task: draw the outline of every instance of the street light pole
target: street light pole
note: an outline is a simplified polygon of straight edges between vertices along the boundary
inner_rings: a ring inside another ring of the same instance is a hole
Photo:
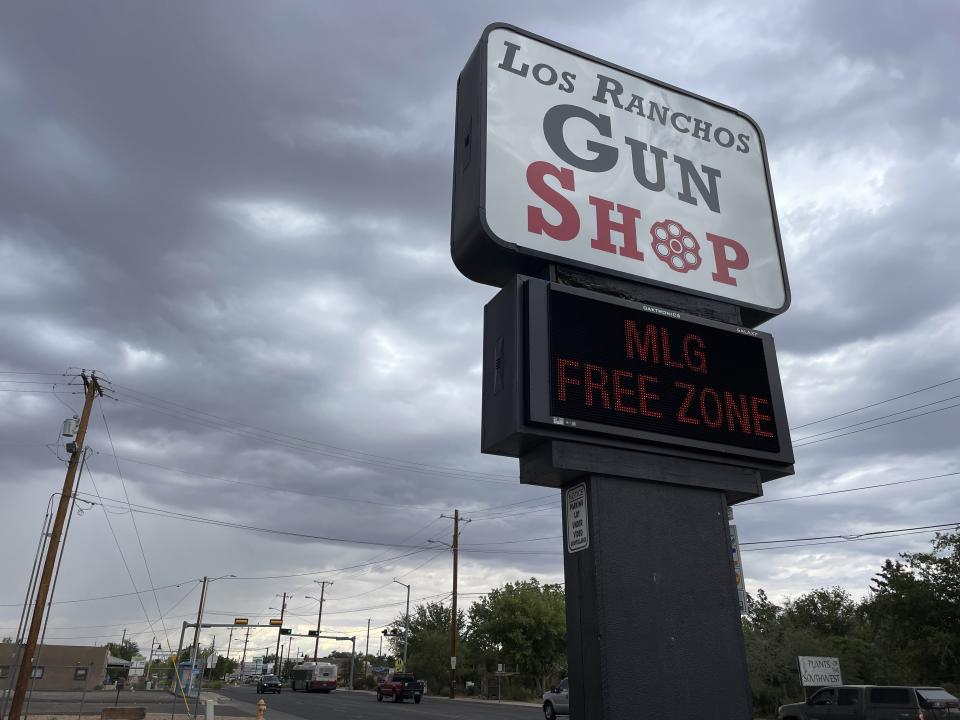
[[[411,586],[394,579],[393,582],[401,585],[407,588],[406,603],[404,642],[403,669],[405,673],[407,669],[408,640],[409,638],[409,613],[410,591]]]

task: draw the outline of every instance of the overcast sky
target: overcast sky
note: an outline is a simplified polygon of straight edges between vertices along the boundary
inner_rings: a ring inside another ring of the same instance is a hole
[[[763,326],[775,336],[797,459],[796,475],[766,484],[764,501],[915,479],[887,487],[737,508],[741,542],[844,535],[960,521],[957,448],[960,336],[956,197],[960,196],[960,116],[956,88],[960,7],[954,2],[853,2],[711,3],[672,1],[639,3],[393,2],[7,3],[0,12],[0,334],[0,635],[14,635],[49,496],[63,485],[61,422],[83,404],[67,368],[92,368],[110,380],[110,398],[95,405],[87,444],[94,452],[78,488],[91,505],[73,519],[47,638],[86,644],[118,641],[124,628],[145,648],[153,635],[176,647],[180,622],[197,611],[197,577],[237,575],[210,585],[206,620],[267,619],[286,591],[294,627],[303,632],[316,624],[318,580],[327,580],[323,631],[364,637],[369,617],[375,653],[381,629],[402,611],[408,582],[414,599],[449,600],[451,571],[450,542],[454,507],[473,521],[462,530],[461,607],[492,587],[523,578],[562,582],[559,492],[518,484],[518,461],[479,454],[482,307],[496,291],[461,277],[449,256],[450,189],[456,78],[488,22],[505,21],[740,109],[756,119],[765,134],[793,301],[787,313]],[[861,597],[884,558],[929,547],[930,532],[743,554],[748,591],[764,588],[776,601],[834,583]],[[935,385],[939,386],[807,427],[802,425]],[[250,636],[257,653],[274,642],[275,635],[263,630]],[[298,537],[211,524],[210,520],[302,534]]]

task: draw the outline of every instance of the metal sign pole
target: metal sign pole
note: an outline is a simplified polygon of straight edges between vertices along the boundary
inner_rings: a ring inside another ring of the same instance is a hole
[[[726,524],[726,501],[722,491],[593,474],[585,479],[586,508],[589,541],[579,550],[565,553],[566,605],[571,716],[599,720],[631,720],[637,716],[636,703],[639,696],[649,717],[707,717],[727,720],[752,718],[752,703],[735,584],[729,558],[729,537]],[[569,505],[564,501],[565,543],[571,544]]]

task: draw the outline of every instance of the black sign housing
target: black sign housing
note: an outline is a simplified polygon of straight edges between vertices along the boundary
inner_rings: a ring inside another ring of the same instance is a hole
[[[791,473],[794,461],[772,336],[755,330],[721,323],[532,278],[519,277],[485,307],[482,452],[518,456],[546,439],[575,440],[761,468],[767,480]]]

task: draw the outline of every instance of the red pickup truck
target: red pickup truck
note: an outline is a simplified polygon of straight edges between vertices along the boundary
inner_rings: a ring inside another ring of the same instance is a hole
[[[424,691],[424,682],[416,680],[412,673],[400,672],[393,672],[387,676],[385,680],[379,683],[377,687],[377,701],[382,702],[385,697],[389,697],[395,702],[401,702],[405,699],[413,699],[415,703],[420,704]]]

